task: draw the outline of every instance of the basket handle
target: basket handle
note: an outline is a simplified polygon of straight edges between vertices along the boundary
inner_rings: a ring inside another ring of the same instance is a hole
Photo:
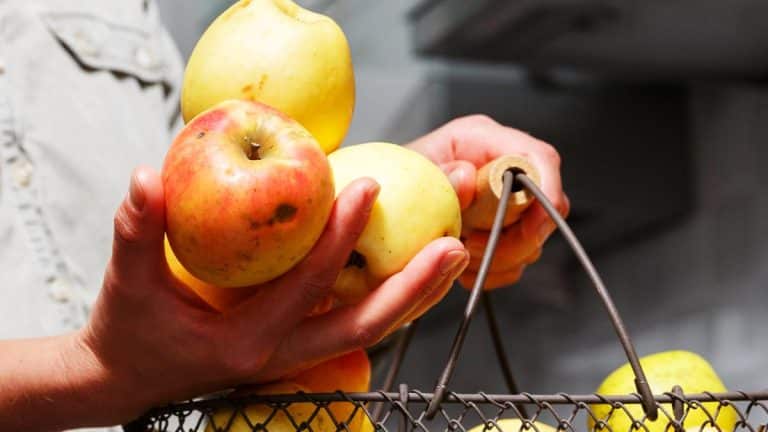
[[[464,316],[453,342],[448,359],[434,390],[434,397],[430,402],[426,412],[426,419],[433,419],[446,395],[448,383],[453,375],[462,346],[486,279],[504,222],[513,186],[517,182],[535,197],[555,223],[574,252],[590,278],[606,310],[624,350],[635,376],[635,386],[641,398],[644,412],[651,421],[658,417],[658,409],[633,344],[619,313],[606,287],[577,238],[563,218],[533,180],[527,175],[523,167],[507,168],[502,175],[503,186],[488,241],[475,282],[465,309]]]

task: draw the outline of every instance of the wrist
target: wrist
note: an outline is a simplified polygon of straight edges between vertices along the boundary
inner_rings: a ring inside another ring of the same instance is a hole
[[[135,399],[136,392],[132,390],[133,386],[130,377],[118,375],[115,370],[103,361],[88,341],[87,327],[76,332],[66,335],[60,354],[61,375],[66,378],[62,391],[72,398],[73,410],[83,413],[80,418],[88,422],[85,426],[101,426],[125,423],[142,414],[144,408]]]
[[[32,339],[0,340],[0,430],[25,430],[36,431],[59,430],[91,426],[105,426],[126,422],[140,414],[142,408],[138,406],[125,406],[125,401],[131,399],[130,387],[112,375],[85,342],[84,333],[76,332],[58,336]]]

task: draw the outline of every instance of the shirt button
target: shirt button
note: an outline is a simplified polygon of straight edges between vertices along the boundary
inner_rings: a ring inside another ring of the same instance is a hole
[[[14,165],[13,170],[13,175],[14,181],[18,187],[24,188],[28,187],[31,183],[33,172],[33,168],[31,164],[25,160],[18,160]]]
[[[154,55],[151,49],[142,46],[136,49],[135,54],[135,60],[138,65],[144,68],[154,68],[157,63]]]
[[[50,298],[59,303],[65,303],[69,302],[72,298],[72,290],[70,286],[66,281],[59,278],[54,278],[49,284],[49,290],[48,290]]]
[[[81,53],[88,56],[97,57],[100,53],[100,48],[92,38],[82,30],[77,30],[73,35],[75,48]]]

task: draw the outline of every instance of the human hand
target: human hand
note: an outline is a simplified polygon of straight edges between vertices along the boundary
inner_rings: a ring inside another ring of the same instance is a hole
[[[561,214],[566,217],[570,207],[568,199],[562,188],[560,172],[560,157],[556,150],[550,145],[518,130],[501,125],[487,116],[475,115],[456,119],[407,145],[411,149],[418,151],[440,166],[448,176],[458,195],[462,209],[469,207],[475,197],[477,169],[503,155],[518,155],[529,161],[539,171],[542,190]],[[535,202],[522,215],[519,221],[503,230],[486,282],[485,289],[492,289],[516,282],[521,276],[526,266],[536,261],[540,257],[543,244],[555,229],[555,225],[540,204]],[[473,287],[490,232],[483,230],[465,229],[462,238],[471,255],[470,265],[459,279],[466,288]]]
[[[468,262],[468,254],[458,239],[442,238],[429,244],[399,273],[390,278],[358,304],[335,309],[322,315],[307,317],[313,308],[326,297],[364,227],[379,186],[371,179],[361,179],[349,185],[338,197],[324,232],[308,256],[291,271],[274,281],[259,286],[251,297],[224,313],[216,312],[174,278],[168,267],[164,253],[164,200],[161,180],[156,172],[143,168],[134,172],[129,195],[116,214],[113,253],[105,275],[103,287],[88,325],[78,335],[82,356],[80,381],[87,383],[89,397],[97,400],[102,409],[92,414],[91,424],[108,424],[128,421],[153,406],[232,387],[240,384],[272,380],[357,348],[373,345],[390,332],[419,315],[442,297]]]

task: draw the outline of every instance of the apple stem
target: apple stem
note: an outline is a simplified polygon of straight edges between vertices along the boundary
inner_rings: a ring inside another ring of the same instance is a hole
[[[251,141],[250,144],[250,151],[247,157],[251,160],[261,160],[260,153],[259,155],[259,150],[262,146],[260,144],[253,141]]]

